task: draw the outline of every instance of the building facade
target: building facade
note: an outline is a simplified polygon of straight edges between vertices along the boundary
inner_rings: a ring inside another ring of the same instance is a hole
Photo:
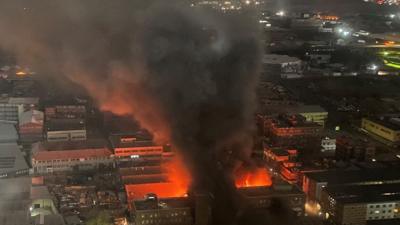
[[[393,143],[399,143],[400,139],[400,122],[397,118],[393,118],[387,119],[385,118],[381,120],[377,119],[365,118],[363,118],[361,124],[361,128],[371,134]]]
[[[134,201],[132,204],[132,211],[131,215],[136,225],[146,225],[144,224],[153,225],[189,225],[193,224],[193,219],[191,211],[192,211],[187,198],[158,199],[157,196],[148,196],[147,199],[143,200]]]
[[[40,174],[46,173],[59,172],[79,170],[87,170],[96,169],[103,166],[111,166],[114,161],[112,156],[112,152],[105,147],[90,148],[83,146],[78,148],[74,148],[68,149],[69,148],[58,149],[38,143],[33,146],[32,161],[31,161],[34,172]]]

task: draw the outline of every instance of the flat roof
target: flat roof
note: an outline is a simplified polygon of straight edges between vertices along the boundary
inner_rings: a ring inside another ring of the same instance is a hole
[[[51,195],[47,187],[48,186],[32,186],[30,190],[30,197],[32,200],[39,199],[50,199],[51,197]]]
[[[305,173],[305,176],[318,182],[326,182],[330,184],[346,184],[372,182],[388,181],[393,182],[400,183],[400,174],[398,168],[387,168],[383,169],[371,169],[349,170],[333,170],[317,172],[311,172]]]
[[[327,113],[327,111],[320,106],[318,105],[299,105],[299,106],[294,108],[293,111],[293,112],[298,113],[321,113],[319,112]]]
[[[0,143],[0,174],[2,174],[12,172],[29,169],[29,168],[25,159],[16,142],[12,143]]]
[[[292,63],[300,63],[301,61],[300,59],[295,57],[291,57],[287,55],[271,54],[265,54],[262,59],[264,64],[275,64]]]
[[[49,131],[54,131],[73,130],[84,130],[86,126],[84,125],[86,124],[84,119],[52,119],[46,121],[46,130]]]
[[[361,185],[339,186],[332,186],[334,187],[329,186],[324,190],[337,201],[343,203],[364,203],[385,202],[396,201],[400,200],[400,183],[395,183],[393,184],[387,184],[365,185]]]
[[[292,185],[287,184],[283,184],[283,188],[281,188],[279,184],[275,186],[274,185],[270,186],[254,187],[248,187],[240,188],[239,187],[238,192],[248,197],[274,197],[282,195],[304,195],[304,194],[301,190],[296,187]]]

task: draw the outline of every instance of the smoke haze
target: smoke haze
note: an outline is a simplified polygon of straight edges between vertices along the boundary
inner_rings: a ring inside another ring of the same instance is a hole
[[[38,1],[18,0],[0,1],[0,46],[16,53],[20,62],[30,65],[53,76],[63,76],[84,87],[98,103],[100,108],[121,115],[130,114],[143,126],[154,134],[159,142],[170,140],[180,151],[192,173],[194,188],[210,192],[214,198],[213,213],[214,224],[233,224],[237,213],[234,183],[231,178],[232,170],[237,162],[248,162],[252,142],[253,118],[255,107],[255,86],[258,78],[259,58],[258,32],[252,20],[243,15],[220,15],[187,7],[179,1],[89,0],[44,0]]]

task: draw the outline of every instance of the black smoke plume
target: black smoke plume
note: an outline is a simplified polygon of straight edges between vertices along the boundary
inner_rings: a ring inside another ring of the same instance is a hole
[[[253,115],[255,108],[255,89],[259,66],[259,57],[258,34],[253,21],[244,15],[223,15],[213,12],[191,8],[185,5],[186,1],[99,0],[10,0],[0,2],[0,46],[17,54],[19,62],[35,66],[39,71],[44,71],[52,77],[63,76],[84,87],[98,103],[101,108],[119,114],[130,114],[140,122],[142,126],[154,133],[160,141],[170,139],[184,157],[193,177],[193,188],[208,191],[213,197],[213,224],[233,224],[237,215],[237,206],[234,183],[231,177],[231,171],[237,162],[247,162],[252,143]]]

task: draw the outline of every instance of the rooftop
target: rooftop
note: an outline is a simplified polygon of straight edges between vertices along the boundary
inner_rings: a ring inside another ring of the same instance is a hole
[[[293,63],[300,63],[301,61],[300,59],[295,57],[291,57],[287,55],[269,54],[265,54],[263,57],[263,63],[266,64],[276,64]]]
[[[301,105],[293,109],[293,112],[298,113],[311,113],[328,112],[320,106],[318,105]]]
[[[334,170],[318,172],[309,172],[304,175],[318,182],[327,182],[330,184],[344,184],[349,185],[353,184],[366,183],[383,182],[400,183],[400,174],[398,169],[394,168],[388,169],[375,169],[353,170]]]
[[[308,121],[306,121],[305,117],[302,116],[298,114],[290,115],[285,114],[281,114],[281,115],[274,117],[270,119],[274,125],[275,126],[279,128],[296,127],[313,127],[318,128],[316,127],[321,127],[320,125],[314,122]]]
[[[73,130],[84,130],[85,128],[85,120],[83,119],[52,119],[48,121],[46,121],[46,130],[49,131],[54,131]]]
[[[101,148],[97,149],[89,149],[71,150],[49,151],[40,151],[33,153],[32,159],[42,161],[50,160],[54,160],[73,159],[78,159],[83,160],[87,158],[104,157],[110,157],[112,154],[112,152],[106,148]]]
[[[2,210],[0,210],[0,225],[15,225],[28,224],[28,204],[30,203],[29,196],[29,192],[31,179],[28,177],[20,177],[18,178],[0,179],[0,206]]]
[[[34,104],[34,105],[38,104],[39,100],[39,98],[35,97],[1,97],[0,99],[0,103],[13,104],[17,105],[21,104],[28,105]]]
[[[400,118],[392,117],[385,117],[381,118],[366,118],[371,121],[382,125],[388,128],[393,130],[400,131]]]
[[[365,185],[338,186],[329,187],[324,190],[337,201],[343,203],[364,203],[371,202],[369,203],[378,202],[386,202],[396,200],[400,200],[400,183],[393,184],[387,184]]]
[[[2,143],[9,142],[16,142],[18,139],[18,134],[14,124],[8,123],[0,123],[0,142],[4,142]]]
[[[30,190],[30,197],[32,200],[39,199],[51,199],[51,194],[50,194],[48,189],[47,186],[32,186]]]
[[[19,148],[16,142],[12,143],[0,143],[0,174],[4,174],[6,173],[29,169],[29,168],[22,153]]]
[[[292,195],[304,194],[303,192],[294,186],[293,186],[289,184],[280,184],[282,185],[276,184],[271,185],[273,186],[263,187],[250,187],[242,188],[238,189],[239,193],[240,193],[248,197],[276,197],[282,195],[287,195],[294,194]]]

